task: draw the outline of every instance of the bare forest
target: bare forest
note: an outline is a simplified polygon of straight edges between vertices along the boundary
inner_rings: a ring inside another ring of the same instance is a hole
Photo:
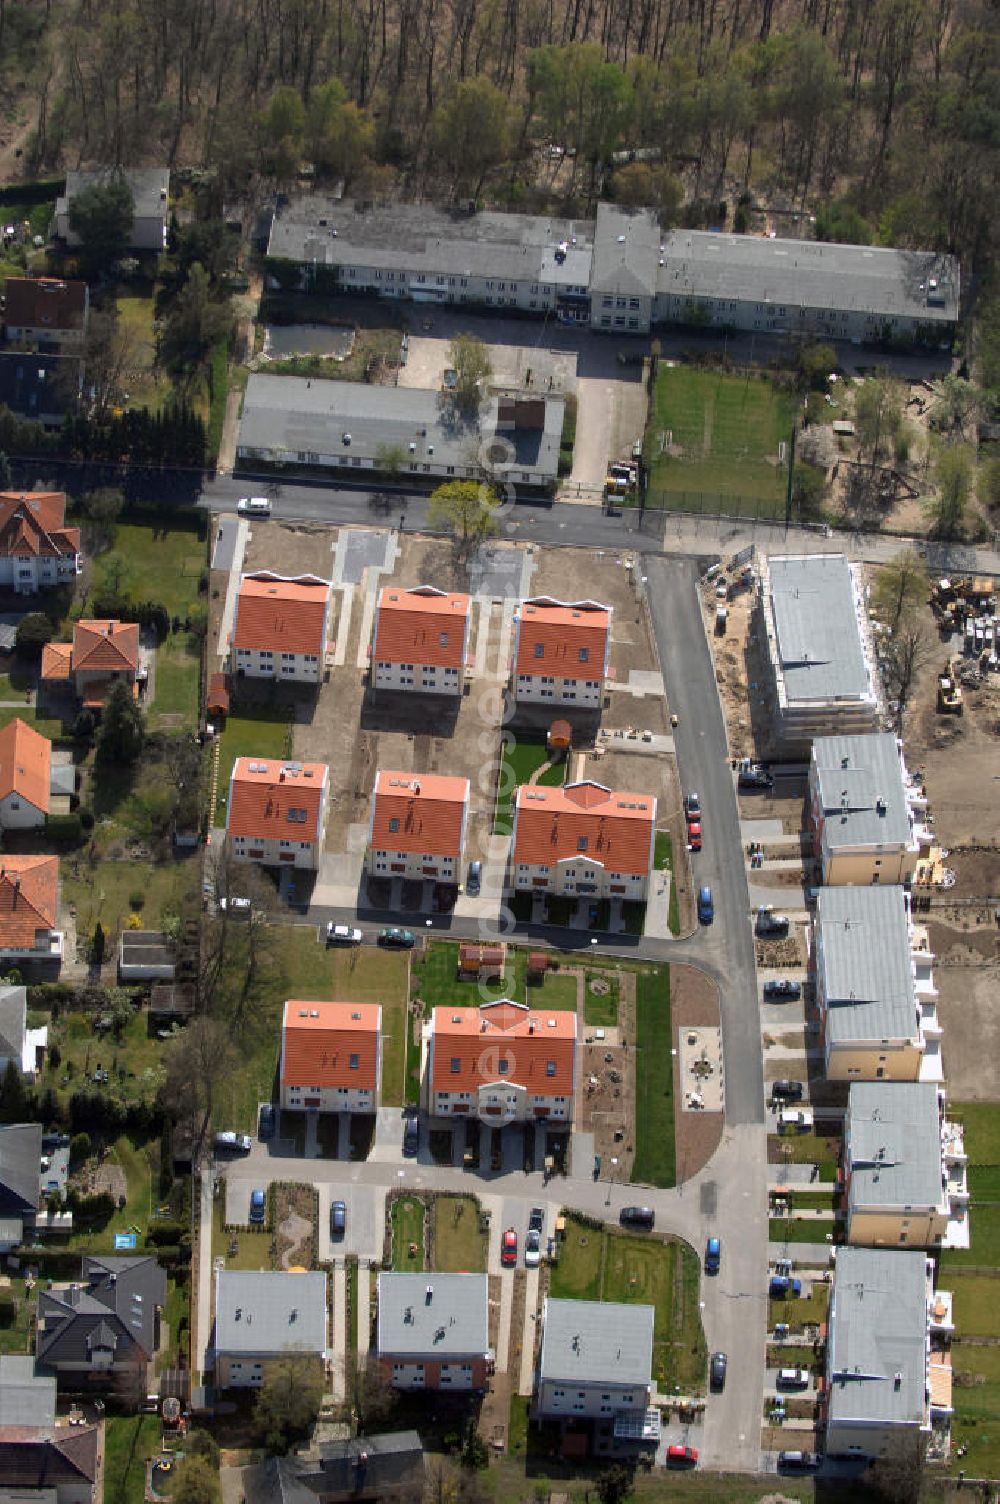
[[[124,0],[0,0],[0,80],[6,122],[0,140],[6,177],[29,177],[94,163],[209,168],[222,195],[243,197],[293,184],[305,168],[315,181],[342,181],[353,196],[469,196],[506,207],[583,209],[599,194],[658,205],[665,222],[716,223],[724,200],[733,214],[763,200],[794,210],[819,209],[816,233],[825,238],[947,247],[982,266],[996,235],[1000,108],[1000,27],[988,0]]]

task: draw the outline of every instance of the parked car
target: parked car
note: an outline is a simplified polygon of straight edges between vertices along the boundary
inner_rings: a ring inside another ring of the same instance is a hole
[[[419,1147],[419,1119],[416,1113],[408,1113],[404,1120],[403,1143],[403,1152],[406,1157],[415,1157]]]
[[[814,1116],[811,1108],[782,1108],[777,1115],[777,1129],[779,1133],[794,1133],[811,1131],[814,1125]]]
[[[652,1229],[655,1223],[655,1213],[653,1209],[643,1206],[630,1206],[621,1208],[619,1216],[620,1224],[627,1226],[639,1227],[645,1229]]]
[[[718,1274],[721,1264],[721,1243],[718,1237],[712,1236],[707,1239],[704,1261],[704,1269],[707,1274]]]
[[[469,864],[466,883],[466,891],[469,896],[478,896],[481,890],[482,870],[482,861],[476,860]]]
[[[252,1141],[249,1135],[237,1133],[232,1131],[220,1131],[215,1136],[215,1146],[216,1152],[238,1152],[247,1153],[252,1149]]]
[[[262,1142],[270,1139],[274,1136],[276,1125],[276,1115],[274,1106],[270,1103],[266,1103],[261,1106],[258,1127],[258,1137]]]
[[[769,1296],[774,1299],[795,1298],[801,1296],[801,1280],[787,1275],[775,1274],[769,1279]]]
[[[361,930],[352,926],[338,925],[331,922],[326,925],[326,945],[360,945],[363,940],[363,935]]]
[[[756,934],[760,937],[781,937],[787,935],[789,928],[790,922],[787,916],[774,913],[770,908],[762,907],[757,910],[755,925]]]
[[[711,1355],[710,1364],[710,1388],[716,1392],[721,1392],[725,1386],[727,1367],[727,1354],[722,1351],[716,1351]]]
[[[237,896],[220,898],[218,904],[220,911],[227,912],[240,917],[249,917],[252,907],[250,898]]]
[[[698,916],[700,924],[709,925],[714,921],[714,902],[711,888],[706,885],[699,888],[698,901]]]
[[[765,769],[757,767],[741,768],[738,775],[738,788],[745,791],[760,790],[770,790],[774,784],[773,776]]]
[[[695,818],[700,818],[701,814],[701,806],[700,797],[697,792],[691,792],[686,795],[684,805],[686,818],[689,822]]]
[[[679,1444],[671,1444],[667,1450],[667,1463],[671,1466],[696,1466],[698,1459],[698,1450],[692,1446]]]
[[[540,1242],[540,1234],[538,1230],[528,1228],[525,1241],[524,1261],[527,1267],[538,1267],[541,1259]]]
[[[778,1453],[777,1463],[779,1470],[798,1471],[813,1471],[819,1468],[821,1459],[817,1453],[795,1450],[783,1450]]]
[[[346,1229],[346,1203],[340,1199],[332,1201],[330,1211],[330,1227],[331,1237],[335,1239],[343,1239]]]
[[[798,1101],[802,1100],[804,1089],[802,1082],[789,1079],[778,1079],[771,1083],[771,1094],[773,1099],[782,1099],[790,1101]]]
[[[238,502],[237,510],[240,515],[260,516],[269,516],[271,512],[271,501],[265,497],[241,497]]]
[[[785,978],[769,980],[763,984],[763,998],[770,1000],[796,1000],[801,997],[802,985],[799,981]]]
[[[540,1233],[543,1232],[545,1216],[544,1208],[536,1206],[532,1208],[529,1218],[529,1230],[536,1231]]]
[[[800,1367],[779,1369],[776,1379],[776,1388],[780,1390],[801,1390],[809,1387],[810,1381],[810,1374],[807,1369]]]
[[[515,1229],[509,1228],[503,1234],[501,1248],[501,1263],[508,1267],[516,1265],[518,1253],[518,1237]]]
[[[691,849],[699,852],[702,848],[702,829],[700,820],[696,820],[689,823],[688,830],[688,839]]]
[[[395,927],[389,927],[379,931],[378,938],[378,945],[395,948],[412,948],[415,943],[415,937],[411,931]]]
[[[262,1189],[253,1189],[250,1194],[249,1213],[249,1222],[255,1225],[264,1223],[266,1216],[266,1192]]]

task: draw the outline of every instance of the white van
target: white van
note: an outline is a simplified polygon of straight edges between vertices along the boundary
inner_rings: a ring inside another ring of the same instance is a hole
[[[238,503],[238,513],[245,515],[260,516],[269,516],[271,512],[271,500],[266,497],[241,497]]]

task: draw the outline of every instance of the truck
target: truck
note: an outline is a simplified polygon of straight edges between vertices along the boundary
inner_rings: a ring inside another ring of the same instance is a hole
[[[790,922],[787,916],[775,913],[769,904],[758,907],[756,914],[755,930],[758,937],[782,937],[788,934]]]
[[[796,1277],[775,1274],[770,1277],[768,1294],[770,1298],[775,1299],[795,1298],[801,1296],[801,1280]]]
[[[715,620],[715,634],[718,636],[725,635],[727,630],[728,611],[725,606],[720,605],[716,607]]]
[[[814,1116],[811,1108],[782,1108],[777,1114],[777,1126],[779,1134],[810,1132],[814,1126]]]

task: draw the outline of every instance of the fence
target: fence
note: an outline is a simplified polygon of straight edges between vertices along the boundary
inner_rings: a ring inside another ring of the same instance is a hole
[[[752,520],[785,521],[785,498],[750,496],[729,493],[724,495],[694,490],[666,490],[649,488],[646,493],[645,510],[659,512],[679,512],[714,518],[727,517]],[[614,501],[617,506],[638,506],[638,500],[624,499]],[[792,521],[797,525],[803,525],[803,519],[793,515]]]

